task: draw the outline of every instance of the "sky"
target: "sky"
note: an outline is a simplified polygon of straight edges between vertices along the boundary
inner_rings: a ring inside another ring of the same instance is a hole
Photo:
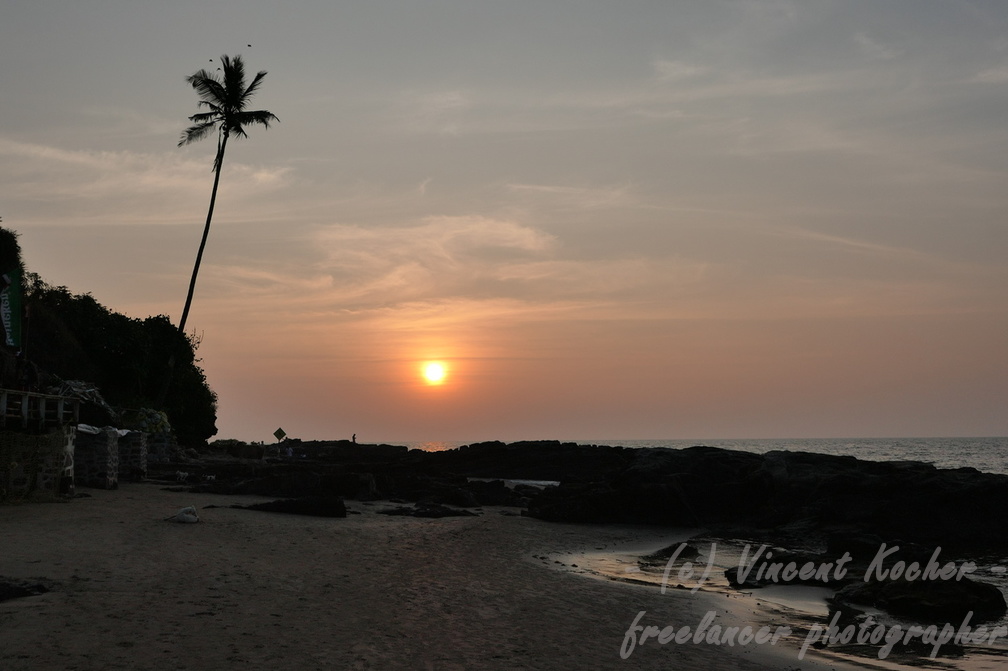
[[[27,269],[128,315],[180,317],[211,190],[214,140],[176,147],[198,98],[184,78],[227,55],[243,55],[248,72],[269,72],[250,107],[274,112],[280,123],[229,143],[211,232],[187,325],[218,403],[218,438],[271,441],[278,426],[292,437],[370,442],[939,436],[1008,436],[1008,3],[998,0],[402,1],[8,0],[0,12],[0,218],[19,234]],[[445,368],[438,385],[424,379],[423,366],[435,360]]]

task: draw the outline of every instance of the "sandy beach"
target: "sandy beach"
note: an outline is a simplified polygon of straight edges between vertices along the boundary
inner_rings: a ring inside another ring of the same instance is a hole
[[[675,535],[648,528],[557,524],[520,516],[515,508],[484,508],[480,516],[435,519],[389,516],[376,513],[390,504],[347,502],[351,514],[342,520],[231,509],[230,504],[263,501],[260,497],[175,493],[149,483],[123,485],[118,491],[82,490],[88,496],[65,503],[11,505],[0,508],[0,575],[3,579],[39,581],[50,587],[46,594],[0,602],[0,668],[10,671],[48,669],[635,669],[893,668],[891,664],[855,663],[849,666],[810,655],[797,660],[798,634],[774,645],[720,646],[693,643],[637,645],[627,660],[620,657],[625,634],[640,611],[647,611],[641,624],[696,627],[708,611],[717,611],[718,623],[764,624],[772,615],[756,609],[754,601],[713,593],[671,590],[599,579],[565,562],[578,553],[666,542]],[[164,518],[191,504],[202,518],[197,524],[169,523]]]

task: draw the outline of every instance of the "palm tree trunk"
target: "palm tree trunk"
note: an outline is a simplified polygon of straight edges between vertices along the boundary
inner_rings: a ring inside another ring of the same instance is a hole
[[[215,177],[205,225],[189,285],[187,297],[182,315],[179,324],[179,332],[184,334],[185,326],[190,309],[200,265],[207,240],[211,224],[222,166],[228,135],[225,130],[222,135],[216,162]]]
[[[196,282],[211,224],[218,188],[228,133],[222,130],[215,168],[215,176],[204,229],[195,262],[182,315],[179,323],[178,330],[181,335],[185,336],[185,327],[193,298]],[[175,365],[177,352],[172,351],[168,361],[168,368],[157,401],[157,408],[163,409],[165,401],[172,378]]]

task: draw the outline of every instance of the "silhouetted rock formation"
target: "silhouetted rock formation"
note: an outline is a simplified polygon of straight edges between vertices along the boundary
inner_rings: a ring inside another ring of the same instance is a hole
[[[216,479],[193,486],[200,491],[285,497],[334,496],[365,500],[386,498],[463,507],[502,505],[527,507],[526,515],[557,522],[641,523],[683,527],[734,528],[747,532],[775,530],[778,535],[789,530],[797,537],[816,533],[823,544],[831,537],[870,546],[878,539],[896,539],[951,548],[1005,547],[1008,542],[1008,517],[1000,514],[1008,502],[1008,476],[982,473],[973,469],[942,470],[919,462],[875,462],[815,453],[774,451],[763,455],[710,447],[635,449],[543,441],[506,444],[497,442],[481,443],[441,452],[424,452],[399,446],[354,444],[349,441],[296,443],[293,458],[237,461],[206,461],[184,465],[195,481],[207,475]],[[503,479],[559,481],[557,488],[504,487]]]
[[[567,483],[545,490],[531,501],[527,514],[546,520],[580,522],[639,522],[689,527],[734,525],[756,529],[773,529],[791,525],[825,534],[847,531],[959,548],[1002,547],[1008,542],[1008,518],[997,513],[1008,504],[1008,476],[982,473],[970,468],[943,470],[919,462],[871,462],[843,456],[777,451],[761,455],[708,447],[633,450],[627,467],[591,482]]]
[[[915,621],[929,623],[960,623],[971,613],[971,622],[976,623],[994,621],[1004,616],[1007,610],[1004,597],[996,586],[964,577],[961,581],[949,580],[908,582],[904,580],[882,581],[852,581],[841,589],[831,601],[833,607],[856,612],[859,605],[881,609],[897,617],[909,618]]]

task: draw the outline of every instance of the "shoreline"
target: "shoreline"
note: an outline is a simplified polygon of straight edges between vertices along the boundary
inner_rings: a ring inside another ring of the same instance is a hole
[[[697,593],[726,598],[725,619],[736,626],[750,626],[754,631],[761,627],[787,627],[791,644],[773,650],[784,661],[786,649],[795,654],[804,649],[801,659],[792,653],[792,662],[806,665],[819,663],[828,665],[853,664],[861,668],[897,669],[916,668],[934,668],[976,671],[1001,668],[1008,660],[1008,641],[1001,637],[994,646],[974,645],[964,646],[963,655],[958,655],[947,648],[933,660],[926,653],[896,646],[885,656],[879,658],[880,645],[854,643],[824,646],[809,644],[815,631],[821,631],[824,639],[833,614],[827,600],[837,590],[827,587],[785,583],[740,589],[731,586],[723,573],[726,569],[738,566],[739,549],[750,542],[743,539],[712,538],[702,530],[682,529],[660,534],[649,542],[636,541],[608,551],[592,550],[559,555],[560,562],[565,569],[593,579],[645,586],[662,594]],[[659,550],[684,544],[691,544],[703,548],[706,543],[717,543],[716,562],[710,549],[691,559],[640,565],[638,560]],[[887,630],[897,623],[904,629],[912,623],[874,611]],[[693,566],[683,581],[677,573],[684,564]],[[989,628],[1006,623],[1007,617],[998,622],[986,623]]]
[[[883,668],[877,661],[816,654],[797,660],[797,640],[782,640],[778,645],[718,646],[705,644],[639,645],[626,661],[619,656],[626,632],[642,609],[649,624],[695,626],[713,609],[720,624],[784,620],[742,596],[670,589],[665,595],[650,586],[599,579],[558,563],[562,556],[663,544],[670,531],[639,526],[558,524],[518,515],[515,508],[483,507],[478,516],[425,519],[378,514],[395,503],[350,501],[348,518],[332,519],[231,509],[228,504],[262,502],[270,497],[170,492],[155,484],[126,484],[116,491],[85,490],[90,496],[69,502],[4,506],[0,529],[6,550],[0,560],[2,578],[43,581],[50,592],[0,603],[0,667],[14,671],[43,668],[202,669],[292,668],[319,669],[555,669],[701,669],[730,667],[740,669],[830,669]],[[196,524],[174,524],[164,518],[192,504],[202,520]]]

